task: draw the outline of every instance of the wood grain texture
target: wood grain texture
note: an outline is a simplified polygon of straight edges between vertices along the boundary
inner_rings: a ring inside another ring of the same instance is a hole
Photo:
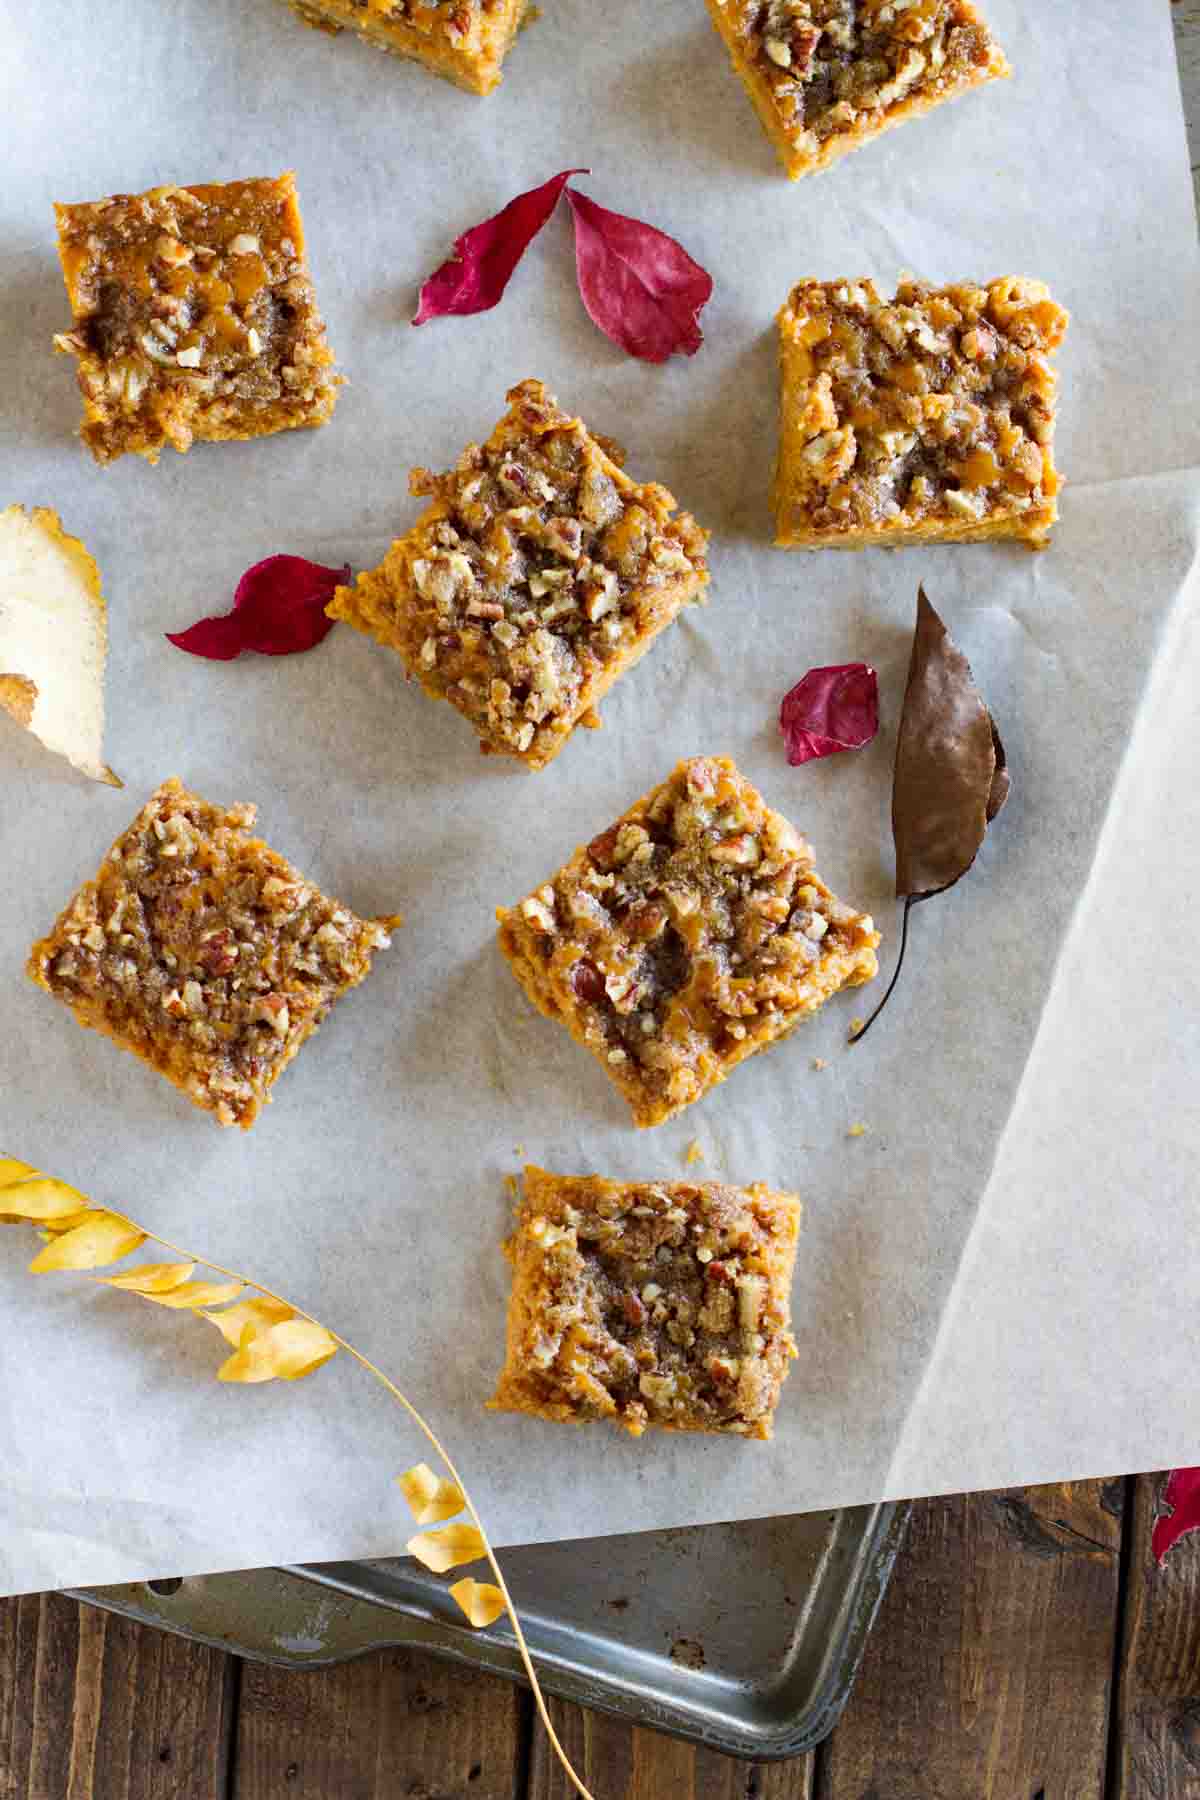
[[[234,1658],[130,1622],[53,1594],[0,1601],[0,1797],[4,1800],[218,1800],[226,1793],[231,1750]]]
[[[236,1735],[232,1800],[493,1800],[523,1800],[528,1701],[524,1692],[508,1682],[417,1653],[390,1649],[326,1670],[294,1671],[247,1663],[243,1667]]]
[[[558,1734],[577,1771],[599,1800],[809,1800],[812,1793],[812,1758],[806,1757],[782,1764],[756,1765],[733,1759],[568,1703],[552,1700],[549,1707]],[[573,1793],[539,1726],[535,1726],[527,1800],[571,1800]]]
[[[1108,1800],[1200,1800],[1200,1534],[1180,1538],[1160,1569],[1153,1560],[1150,1539],[1163,1477],[1145,1474],[1137,1478],[1129,1528],[1128,1569],[1120,1675],[1116,1701],[1114,1777]]]
[[[1085,1483],[918,1502],[909,1531],[846,1713],[829,1743],[818,1752],[816,1800],[1055,1800],[1100,1800],[1104,1792],[1109,1691],[1117,1634],[1123,1482]]]

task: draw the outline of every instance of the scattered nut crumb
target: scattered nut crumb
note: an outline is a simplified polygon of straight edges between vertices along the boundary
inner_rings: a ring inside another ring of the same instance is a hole
[[[685,1163],[690,1166],[705,1161],[704,1152],[699,1140],[693,1140],[687,1149],[685,1156]]]
[[[856,1122],[848,1128],[847,1135],[852,1138],[857,1138],[866,1134],[868,1130],[867,1124],[860,1122]]]
[[[824,1070],[827,1066],[827,1060],[815,1056],[812,1060],[811,1066],[814,1071],[819,1071]]]
[[[848,1041],[852,1041],[864,1027],[865,1023],[864,1019],[860,1017],[851,1018],[848,1034]]]

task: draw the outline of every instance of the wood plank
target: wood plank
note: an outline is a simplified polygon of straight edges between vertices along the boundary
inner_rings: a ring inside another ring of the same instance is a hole
[[[412,1651],[389,1649],[325,1670],[286,1670],[251,1663],[243,1664],[235,1747],[233,1800],[403,1800],[523,1800],[527,1697],[510,1683]]]
[[[914,1508],[910,1530],[846,1712],[827,1745],[818,1752],[816,1800],[1040,1800],[1096,1800],[1104,1792],[1109,1691],[1116,1646],[1123,1481],[1080,1483],[919,1502]]]
[[[1153,1560],[1150,1541],[1162,1476],[1145,1475],[1137,1477],[1130,1529],[1121,1666],[1116,1705],[1114,1775],[1109,1800],[1200,1800],[1200,1533],[1180,1538],[1160,1569]]]
[[[229,1656],[51,1594],[0,1601],[0,1797],[9,1800],[218,1800],[226,1794],[230,1758],[234,1660]]]
[[[557,1732],[578,1773],[598,1800],[811,1800],[812,1762],[811,1756],[780,1764],[749,1764],[557,1699],[550,1701],[550,1711]],[[534,1724],[528,1800],[572,1800],[573,1792],[538,1722]]]

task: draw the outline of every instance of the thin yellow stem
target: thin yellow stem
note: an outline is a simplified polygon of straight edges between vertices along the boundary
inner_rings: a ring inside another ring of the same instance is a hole
[[[113,1214],[143,1233],[144,1237],[179,1256],[252,1288],[327,1332],[330,1338],[362,1367],[372,1374],[404,1409],[437,1454],[449,1476],[463,1495],[465,1506],[483,1542],[485,1554],[502,1597],[541,1721],[553,1750],[580,1800],[595,1800],[575,1771],[554,1729],[520,1620],[495,1552],[473,1500],[447,1450],[417,1408],[375,1364],[341,1336],[300,1307],[250,1277],[187,1251],[123,1215]]]

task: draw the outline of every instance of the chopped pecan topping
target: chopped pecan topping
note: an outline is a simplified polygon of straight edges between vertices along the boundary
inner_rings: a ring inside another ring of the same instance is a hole
[[[558,1418],[612,1418],[637,1435],[647,1424],[765,1437],[793,1348],[787,1300],[800,1210],[793,1196],[716,1184],[629,1184],[552,1175],[530,1168],[511,1250],[514,1264],[513,1319],[518,1322],[495,1403]]]

